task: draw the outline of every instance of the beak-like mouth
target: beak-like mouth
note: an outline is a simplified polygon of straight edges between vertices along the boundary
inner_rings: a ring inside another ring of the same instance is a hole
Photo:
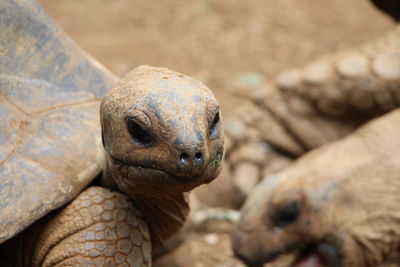
[[[308,245],[303,249],[301,249],[294,261],[292,267],[341,267],[341,254],[337,246],[325,241],[318,242]]]
[[[202,177],[203,176],[196,173],[192,174],[174,174],[155,165],[146,165],[138,163],[137,164],[133,163],[126,163],[120,160],[110,157],[113,163],[114,164],[120,167],[121,169],[124,168],[128,171],[133,169],[137,171],[143,171],[144,175],[146,172],[155,173],[160,173],[164,175],[172,178],[178,182],[189,183],[194,180],[201,179]],[[206,169],[210,163],[208,163],[205,168]],[[204,182],[208,182],[210,181],[206,181]]]
[[[110,157],[112,163],[111,167],[113,175],[114,181],[120,186],[120,190],[126,193],[134,190],[134,192],[150,195],[176,194],[189,191],[201,184],[208,183],[216,177],[218,173],[215,174],[214,170],[207,171],[203,173],[193,175],[181,176],[176,175],[172,172],[165,170],[159,166],[151,164],[151,165],[129,162],[129,163]]]
[[[129,171],[129,169],[141,170],[144,172],[149,172],[147,171],[153,172],[157,172],[162,173],[170,177],[175,177],[175,175],[173,175],[166,171],[154,165],[152,166],[148,166],[140,164],[126,163],[120,160],[113,158],[111,158],[114,164],[118,165],[122,170],[122,168],[126,168],[126,171]]]

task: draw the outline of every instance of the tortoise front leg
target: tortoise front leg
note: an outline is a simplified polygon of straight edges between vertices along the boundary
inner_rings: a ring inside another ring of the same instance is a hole
[[[37,240],[31,266],[147,266],[151,266],[151,249],[149,232],[141,214],[135,209],[130,201],[122,194],[99,187],[91,187],[81,193],[81,194],[45,225]]]
[[[253,135],[295,156],[300,156],[306,152],[327,143],[344,137],[369,120],[379,116],[400,106],[400,26],[396,26],[393,31],[380,38],[350,50],[325,56],[315,60],[303,67],[290,69],[280,74],[275,81],[265,84],[256,90],[242,90],[238,93],[251,98],[253,105],[235,111],[236,118],[226,118],[225,123],[227,129],[226,134],[235,144]]]

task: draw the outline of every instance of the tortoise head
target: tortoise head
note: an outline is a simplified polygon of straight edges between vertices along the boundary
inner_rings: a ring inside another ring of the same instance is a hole
[[[210,182],[220,173],[223,156],[223,147],[224,137],[220,114],[219,105],[212,93],[205,85],[189,77],[165,68],[142,66],[136,68],[119,81],[101,103],[101,122],[103,142],[107,159],[107,171],[121,191],[129,195],[133,193],[151,196],[160,196],[164,194],[176,194],[188,191],[201,184]]]
[[[376,266],[386,258],[391,250],[397,250],[399,237],[398,226],[398,203],[400,203],[399,162],[400,141],[398,137],[400,121],[399,112],[394,112],[361,128],[349,137],[318,148],[308,153],[277,174],[266,178],[256,187],[242,208],[242,217],[233,240],[233,249],[236,255],[250,266],[263,266],[264,263],[273,261],[274,266],[288,266],[280,261],[289,258],[282,255],[289,254],[293,255],[291,266]]]

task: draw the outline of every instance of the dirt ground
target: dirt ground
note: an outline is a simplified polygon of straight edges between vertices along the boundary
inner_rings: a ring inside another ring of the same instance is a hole
[[[122,75],[134,67],[141,64],[164,66],[198,78],[212,88],[223,105],[225,112],[238,105],[238,101],[230,96],[227,92],[234,89],[235,81],[240,75],[250,72],[257,72],[267,79],[271,79],[279,72],[290,66],[305,64],[316,56],[361,43],[377,36],[391,28],[393,22],[378,11],[366,0],[251,0],[243,1],[221,0],[170,0],[156,1],[122,0],[111,1],[103,0],[40,0],[47,11],[77,43],[117,75]]]
[[[394,23],[376,9],[366,0],[249,0],[245,1],[223,0],[167,0],[159,1],[117,0],[113,1],[103,0],[40,0],[46,10],[77,43],[117,75],[122,75],[134,67],[143,64],[163,66],[188,74],[206,83],[215,93],[222,105],[225,114],[240,104],[240,100],[231,94],[240,78],[250,73],[261,79],[272,79],[281,71],[291,66],[306,64],[310,60],[318,56],[362,43],[390,30]],[[190,235],[188,241],[173,254],[158,261],[157,266],[244,266],[233,258],[229,248],[229,236],[230,226],[209,228],[206,232],[195,232]]]

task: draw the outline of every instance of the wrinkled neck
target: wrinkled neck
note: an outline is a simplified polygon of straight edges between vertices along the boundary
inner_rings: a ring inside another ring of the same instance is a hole
[[[132,195],[131,197],[134,201],[136,206],[143,214],[150,230],[152,244],[153,250],[162,246],[164,242],[168,240],[169,238],[180,230],[184,224],[189,212],[188,193],[183,193],[176,195],[167,195],[160,197],[151,197],[140,195]]]

